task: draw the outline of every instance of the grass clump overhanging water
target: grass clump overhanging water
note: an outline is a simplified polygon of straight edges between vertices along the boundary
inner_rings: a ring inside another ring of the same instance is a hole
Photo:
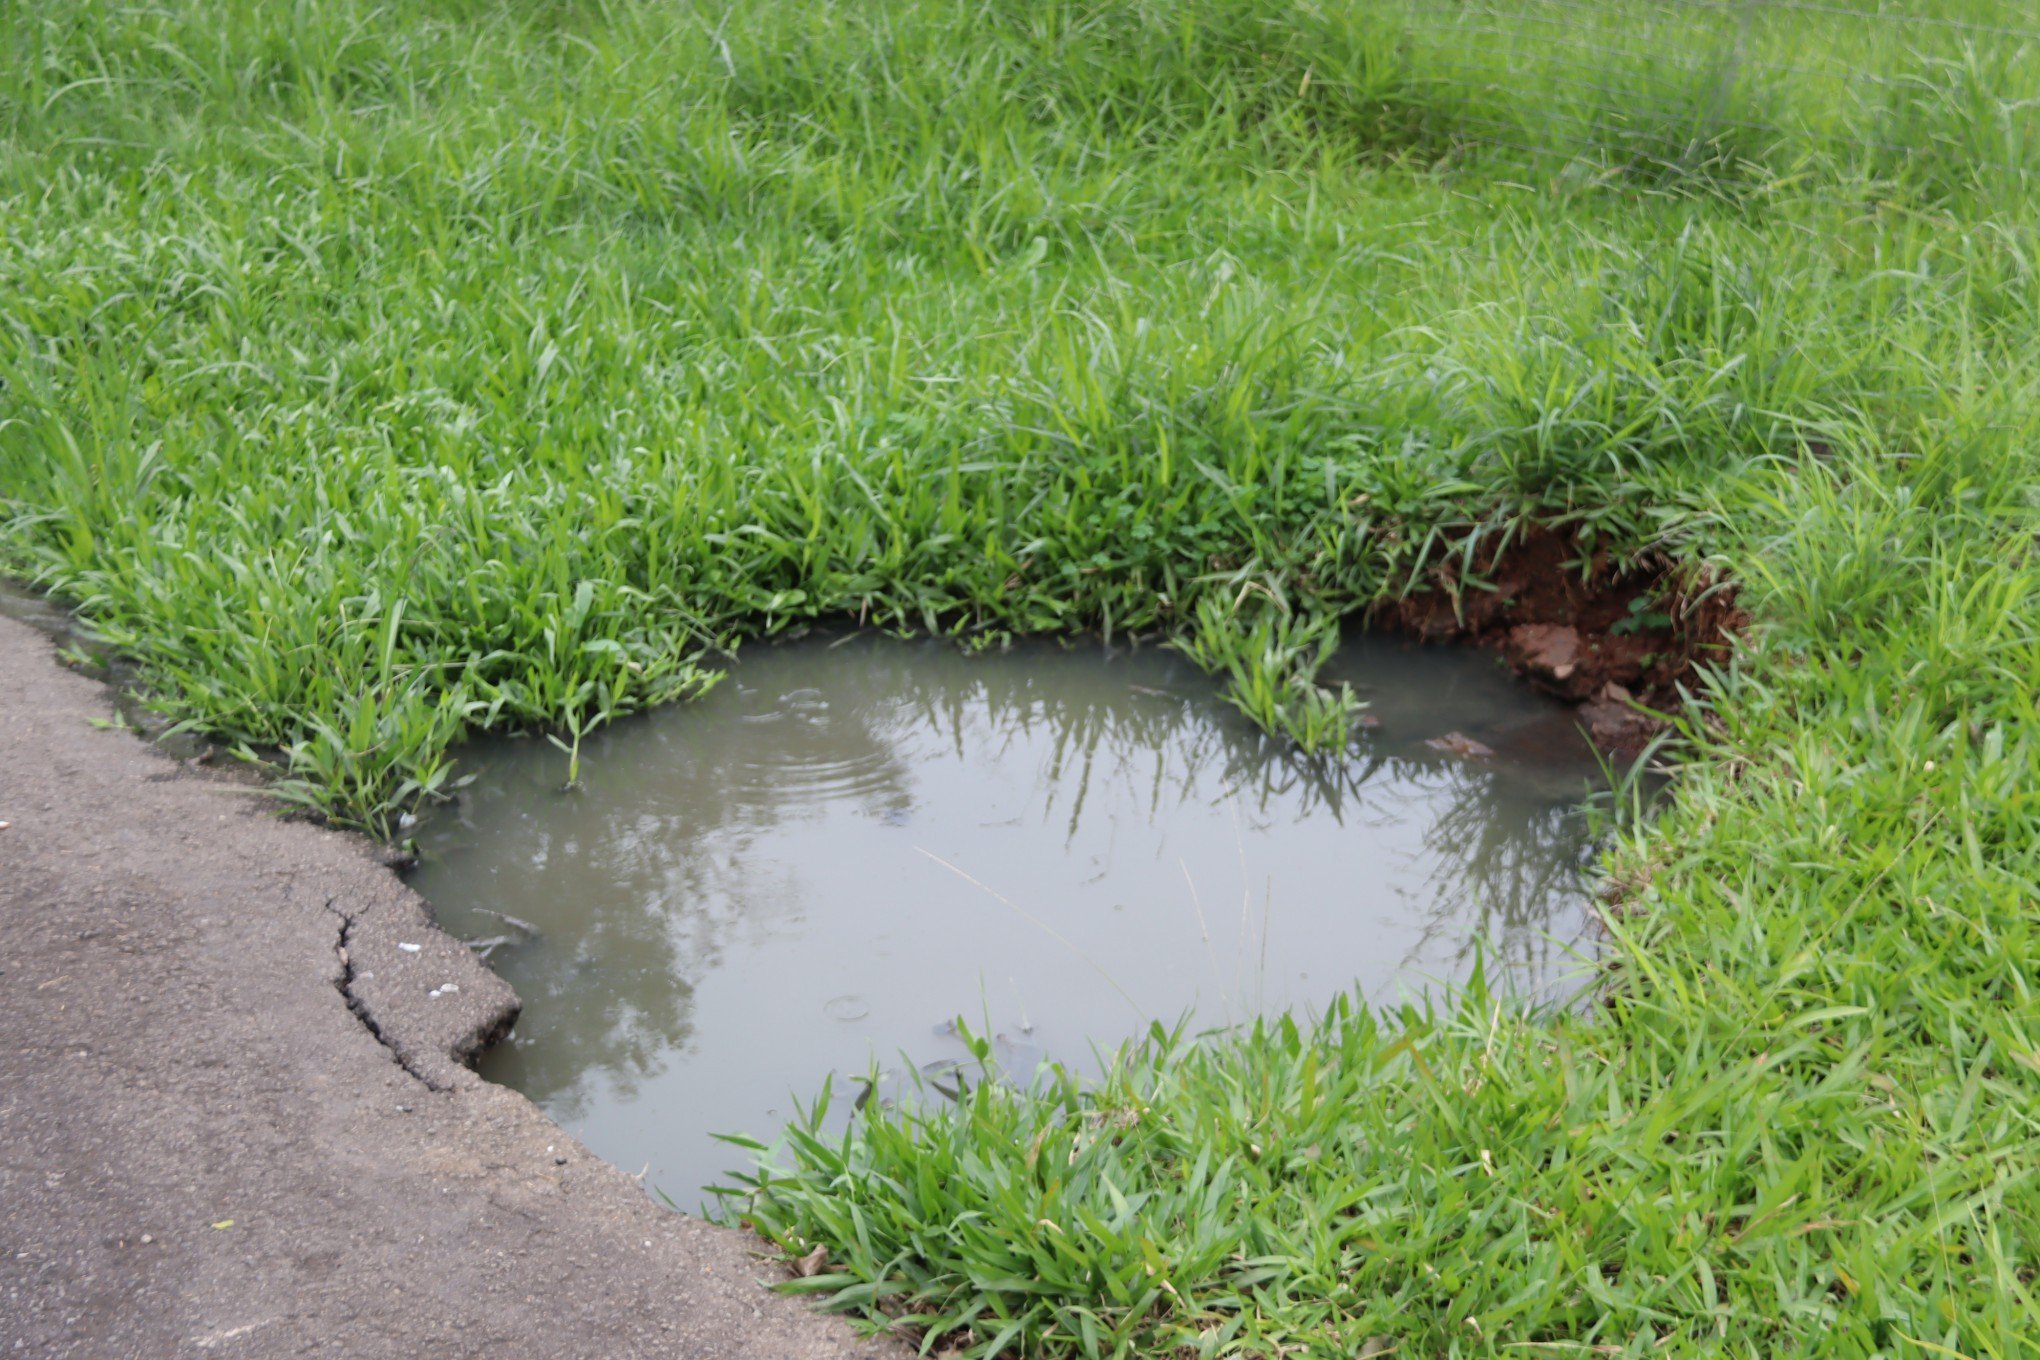
[[[1692,736],[1676,800],[1614,855],[1613,972],[1602,1013],[1525,1017],[1475,984],[1443,1006],[1381,1016],[1355,1002],[1304,1026],[1291,1018],[1206,1037],[1156,1032],[1088,1090],[1071,1078],[1030,1095],[984,1084],[960,1104],[865,1111],[850,1135],[825,1134],[818,1109],[736,1207],[792,1255],[823,1244],[826,1268],[795,1286],[938,1336],[1039,1354],[1476,1355],[1545,1350],[1617,1355],[2031,1355],[2040,1221],[2040,1016],[2032,969],[2040,934],[2033,668],[2040,660],[2031,463],[1981,464],[1959,443],[1922,450],[1905,481],[1881,481],[1867,463],[1789,468],[1731,498],[1741,530],[1726,560],[1745,568],[1770,629]]]
[[[1679,796],[1611,861],[1620,907],[1606,1013],[1526,1018],[1475,990],[1434,1010],[1153,1040],[1096,1091],[978,1092],[958,1112],[864,1118],[846,1141],[807,1137],[742,1211],[789,1249],[824,1245],[832,1268],[802,1285],[875,1319],[911,1316],[934,1343],[1048,1354],[2030,1354],[2040,1245],[2040,1006],[2034,1001],[2035,351],[2031,15],[1983,0],[1944,0],[1872,21],[1801,5],[1313,5],[1290,0],[760,4],[18,3],[0,16],[0,561],[66,599],[138,665],[156,706],[282,766],[300,800],[375,831],[451,784],[465,733],[528,726],[573,739],[616,714],[699,691],[709,649],[822,614],[960,634],[1132,630],[1173,636],[1257,721],[1322,750],[1346,741],[1355,707],[1312,678],[1333,624],[1526,519],[1561,525],[1617,555],[1671,552],[1733,574],[1759,624],[1743,664],[1688,721]]]

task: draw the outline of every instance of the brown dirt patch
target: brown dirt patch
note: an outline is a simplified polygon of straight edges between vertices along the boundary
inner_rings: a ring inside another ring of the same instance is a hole
[[[1618,754],[1635,755],[1666,723],[1654,713],[1676,712],[1697,682],[1699,667],[1723,663],[1749,619],[1737,605],[1735,586],[1665,557],[1617,568],[1604,548],[1590,551],[1570,532],[1535,525],[1499,549],[1486,543],[1475,549],[1469,570],[1456,553],[1432,567],[1419,589],[1376,608],[1371,623],[1432,640],[1461,640],[1498,651],[1515,671],[1546,692],[1580,706],[1581,719],[1597,745]]]

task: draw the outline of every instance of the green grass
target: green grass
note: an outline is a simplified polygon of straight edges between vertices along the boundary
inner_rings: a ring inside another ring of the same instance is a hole
[[[838,1268],[802,1287],[985,1351],[1355,1356],[1375,1337],[1404,1354],[2032,1355],[2040,1226],[2040,1014],[2032,979],[2040,863],[2034,751],[2039,310],[2032,187],[2039,18],[2008,3],[1936,0],[1872,21],[1805,6],[1132,0],[751,4],[445,0],[27,4],[0,9],[0,566],[69,600],[139,667],[160,709],[280,764],[292,797],[371,831],[456,780],[459,741],[480,728],[543,727],[566,741],[619,713],[697,692],[708,651],[824,613],[993,641],[1006,632],[1161,632],[1223,676],[1244,711],[1314,748],[1338,747],[1355,711],[1311,679],[1332,624],[1526,519],[1569,526],[1617,555],[1668,553],[1733,575],[1760,624],[1746,655],[1689,719],[1677,799],[1610,860],[1621,911],[1605,1010],[1526,1017],[1474,991],[1423,1015],[1342,1011],[1319,1026],[1150,1044],[1105,1088],[1024,1099],[987,1090],[957,1114],[862,1121],[848,1143],[813,1140],[746,1212],[786,1246],[825,1243]]]

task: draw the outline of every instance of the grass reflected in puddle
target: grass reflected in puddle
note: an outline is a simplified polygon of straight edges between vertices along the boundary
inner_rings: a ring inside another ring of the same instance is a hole
[[[700,701],[628,720],[586,741],[580,790],[563,793],[567,757],[541,740],[487,742],[464,753],[473,781],[458,804],[421,827],[417,885],[455,935],[495,943],[489,958],[526,1003],[512,1039],[484,1058],[483,1073],[524,1091],[603,1155],[688,1204],[738,1158],[713,1132],[771,1133],[832,1073],[846,1094],[874,1063],[937,1067],[965,1055],[951,1020],[984,1027],[1006,1067],[1021,1071],[1041,1055],[1079,1065],[1155,1020],[1222,1024],[1283,1007],[1312,1010],[1356,983],[1372,1003],[1388,1004],[1468,972],[1483,951],[1490,976],[1521,994],[1564,995],[1591,923],[1581,874],[1592,847],[1580,802],[1604,777],[1568,710],[1525,689],[1486,654],[1357,637],[1335,659],[1331,677],[1354,683],[1379,721],[1343,767],[1301,765],[1218,700],[1213,684],[1169,651],[1030,646],[969,658],[946,644],[853,636],[749,647],[724,682]],[[1493,752],[1476,759],[1431,744],[1454,732]]]

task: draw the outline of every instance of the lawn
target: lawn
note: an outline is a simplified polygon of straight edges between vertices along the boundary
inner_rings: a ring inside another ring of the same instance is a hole
[[[1356,713],[1311,675],[1338,623],[1535,523],[1614,561],[1671,560],[1737,583],[1752,629],[1680,719],[1675,796],[1610,850],[1611,967],[1592,1013],[1525,1014],[1476,986],[1423,1012],[1344,1011],[1241,1035],[1156,1035],[1108,1083],[865,1119],[849,1139],[813,1137],[740,1211],[796,1256],[823,1245],[827,1268],[798,1287],[944,1346],[1040,1355],[2031,1355],[2040,1352],[2040,774],[2034,749],[2040,665],[2040,213],[2040,14],[1995,0],[1923,0],[1876,16],[1808,0],[1482,0],[1461,6],[1286,0],[756,0],[169,0],[132,5],[21,0],[0,11],[0,569],[50,590],[135,661],[156,706],[273,766],[288,797],[378,835],[459,779],[459,742],[479,728],[543,728],[566,744],[616,714],[698,693],[713,652],[819,615],[953,634],[978,647],[1019,632],[1160,633],[1227,676],[1237,702],[1284,739],[1336,751]]]

